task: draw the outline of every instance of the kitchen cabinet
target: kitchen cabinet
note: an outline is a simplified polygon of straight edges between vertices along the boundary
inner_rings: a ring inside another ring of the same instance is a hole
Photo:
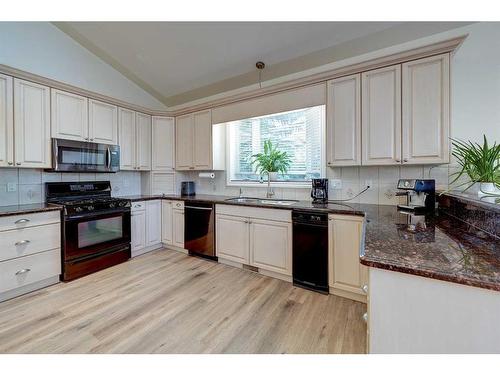
[[[137,140],[136,157],[136,164],[138,170],[151,170],[151,116],[144,114],[140,113],[136,113]]]
[[[144,249],[146,245],[146,214],[145,210],[136,210],[131,212],[131,246],[132,256],[136,256],[140,250]]]
[[[402,125],[402,133],[403,163],[408,164],[439,163],[449,163],[449,88],[450,84],[449,71],[449,53],[413,61],[402,64],[402,112],[403,116]]]
[[[175,119],[176,147],[176,170],[221,170],[225,169],[224,151],[225,147],[225,133],[223,124],[217,124],[212,127],[211,118],[211,109],[190,114],[180,116]]]
[[[162,217],[161,208],[161,200],[151,200],[145,202],[146,208],[146,246],[156,245],[161,243],[161,221]]]
[[[242,217],[216,214],[216,252],[218,257],[232,261],[245,264],[250,264],[250,259],[249,250],[250,246],[249,239],[249,222],[248,218]]]
[[[118,144],[118,110],[117,106],[91,99],[89,101],[89,137],[92,142],[107,144]]]
[[[179,248],[184,248],[184,204],[181,209],[181,202],[175,202],[173,205],[172,215],[173,231],[173,245]]]
[[[172,201],[162,200],[162,242],[167,245],[173,245],[173,224]]]
[[[367,283],[367,268],[360,264],[359,257],[362,244],[363,228],[363,217],[351,215],[341,215],[331,214],[329,217],[329,280],[330,292],[337,295],[357,300],[357,301],[366,302],[366,294],[363,288]]]
[[[136,121],[135,123],[136,117],[135,112],[127,109],[119,108],[118,113],[120,156],[120,170],[132,170],[136,169]]]
[[[120,168],[124,170],[151,170],[151,116],[119,107],[118,114],[118,124],[120,151]]]
[[[51,89],[51,117],[52,137],[80,141],[89,141],[88,126],[88,98],[59,90]]]
[[[395,65],[362,73],[362,165],[388,165],[401,163],[401,65]]]
[[[327,165],[332,167],[337,166],[346,166],[361,165],[361,74],[356,74],[350,76],[334,79],[328,82],[327,87]]]
[[[12,77],[0,74],[0,166],[14,166],[14,141],[13,108],[13,79]]]
[[[276,275],[292,276],[292,234],[291,211],[287,210],[267,209],[220,205],[216,206],[216,253],[219,258],[256,267],[260,270],[269,271]]]
[[[174,118],[168,117],[162,117],[152,116],[152,171],[174,171],[175,167],[175,133]]]
[[[49,87],[18,79],[14,79],[14,144],[15,166],[25,168],[47,168],[51,167],[51,160],[50,113],[50,91]]]

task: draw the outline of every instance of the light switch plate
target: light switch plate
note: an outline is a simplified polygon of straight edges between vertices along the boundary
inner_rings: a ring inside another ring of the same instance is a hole
[[[15,192],[17,189],[17,184],[15,183],[8,183],[7,186],[7,191],[10,192]]]

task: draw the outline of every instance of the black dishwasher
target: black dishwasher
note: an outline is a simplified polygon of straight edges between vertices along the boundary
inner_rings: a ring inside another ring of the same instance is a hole
[[[316,291],[325,293],[329,293],[328,280],[328,214],[323,212],[292,210],[293,234],[293,281],[295,285]]]
[[[185,221],[184,232],[184,237],[185,247],[189,252],[190,255],[196,255],[216,260],[215,251],[215,211],[213,203],[197,202],[192,202],[186,201],[184,209],[184,217]]]

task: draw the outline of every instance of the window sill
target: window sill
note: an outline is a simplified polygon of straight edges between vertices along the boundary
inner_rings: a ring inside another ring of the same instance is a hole
[[[271,182],[270,186],[274,188],[293,189],[299,188],[302,189],[311,189],[311,182],[281,182],[277,181]],[[263,188],[267,188],[267,180],[262,183],[250,181],[227,181],[226,184],[227,187],[244,187]]]

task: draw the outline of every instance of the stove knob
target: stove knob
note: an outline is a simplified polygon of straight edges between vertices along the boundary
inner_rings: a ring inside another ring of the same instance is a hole
[[[88,207],[87,205],[87,210],[90,211],[94,210],[94,206],[90,205]]]
[[[77,212],[81,212],[83,209],[80,207],[76,207],[75,210]]]
[[[113,208],[117,205],[114,203],[110,203],[109,206],[111,208]]]

